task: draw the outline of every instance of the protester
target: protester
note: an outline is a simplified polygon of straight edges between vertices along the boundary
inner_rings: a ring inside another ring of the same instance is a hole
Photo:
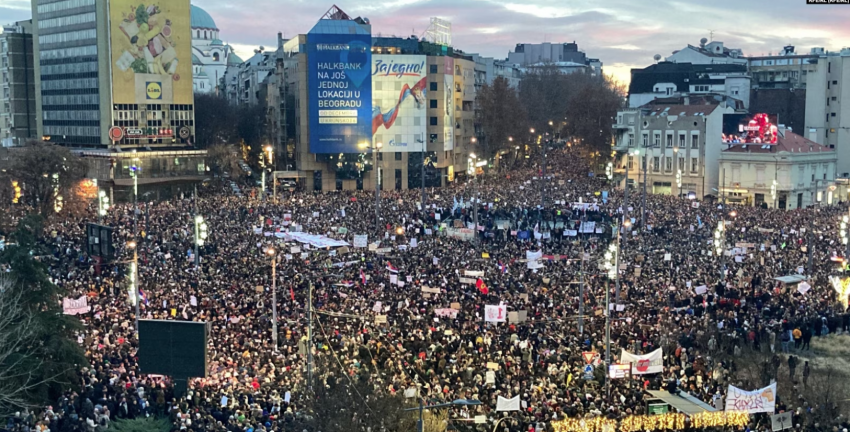
[[[128,267],[123,264],[97,264],[86,254],[85,224],[96,217],[58,219],[47,229],[54,258],[49,277],[72,297],[87,296],[93,311],[79,316],[85,327],[78,338],[91,364],[80,370],[80,381],[51,407],[27,418],[15,416],[6,429],[17,430],[43,422],[51,431],[107,429],[111,420],[168,416],[178,430],[280,431],[302,416],[308,401],[304,371],[307,349],[314,349],[319,380],[342,375],[366,377],[380,391],[442,401],[464,398],[480,400],[484,406],[463,411],[462,415],[486,414],[491,425],[506,413],[495,411],[497,398],[520,396],[521,410],[513,414],[514,430],[529,430],[568,418],[603,416],[614,419],[647,413],[642,389],[674,388],[720,407],[737,364],[720,353],[740,355],[743,347],[773,353],[778,332],[783,354],[789,352],[792,329],[795,350],[809,349],[812,324],[847,329],[848,318],[828,283],[829,257],[842,249],[833,231],[844,208],[781,211],[742,206],[732,218],[728,207],[713,200],[692,201],[671,196],[647,195],[645,217],[633,189],[628,198],[588,171],[589,159],[569,148],[548,153],[547,179],[531,157],[506,170],[438,189],[427,189],[424,209],[419,206],[420,190],[384,190],[377,222],[373,193],[367,191],[293,192],[259,201],[220,185],[202,189],[199,198],[140,203],[138,252],[142,318],[210,322],[209,376],[191,380],[187,394],[177,399],[169,378],[147,375],[138,369],[133,307],[128,304]],[[664,372],[610,381],[610,392],[599,386],[606,358],[606,286],[611,305],[610,362],[617,363],[622,349],[639,356],[663,348]],[[126,244],[134,238],[133,205],[121,204],[109,210],[104,222],[113,227],[119,262],[133,255]],[[597,269],[620,226],[620,279],[612,281]],[[811,247],[815,264],[810,291],[802,293],[774,278],[804,272]],[[296,230],[350,243],[345,249],[310,247],[287,239]],[[194,205],[210,227],[199,268],[194,265]],[[271,247],[277,251],[278,350],[272,339]],[[314,330],[313,346],[306,339],[307,284],[313,284]],[[485,305],[505,305],[511,322],[485,322]],[[724,223],[728,256],[713,256],[714,229]],[[594,380],[584,380],[582,352],[599,352]],[[365,234],[374,247],[353,248],[354,236]],[[807,402],[788,399],[781,403],[790,410]],[[787,362],[793,379],[797,358],[791,353]],[[806,232],[820,226],[812,246]],[[518,322],[519,311],[527,311],[527,321]],[[806,361],[803,374],[805,384],[810,370]],[[794,417],[805,425],[805,412]]]

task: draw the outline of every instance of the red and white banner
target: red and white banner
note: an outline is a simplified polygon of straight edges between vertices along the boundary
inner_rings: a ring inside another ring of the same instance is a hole
[[[91,311],[91,309],[88,305],[86,296],[82,296],[77,299],[63,298],[63,310],[64,314],[71,315],[75,315],[87,313]]]
[[[620,363],[625,364],[632,364],[632,375],[654,374],[663,372],[663,353],[661,348],[660,348],[650,353],[643,355],[636,355],[623,350],[622,349]]]
[[[774,383],[767,387],[753,391],[745,391],[729,384],[726,399],[725,411],[745,411],[751,414],[764,412],[773,413],[775,410],[777,390],[777,385]]]
[[[506,305],[485,305],[485,322],[505,322],[507,316]]]

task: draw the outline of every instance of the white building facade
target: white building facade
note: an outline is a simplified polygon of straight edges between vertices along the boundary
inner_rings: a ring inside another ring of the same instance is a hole
[[[846,48],[837,53],[826,53],[820,56],[816,61],[814,70],[808,72],[806,79],[805,134],[807,138],[835,150],[838,158],[837,167],[838,176],[844,178],[850,177],[850,48]]]
[[[722,178],[721,195],[730,203],[785,209],[805,208],[814,205],[828,205],[843,200],[838,195],[844,188],[836,184],[835,180],[837,156],[835,151],[780,127],[778,143],[768,147],[757,145],[734,145],[723,151],[721,155],[720,172]]]
[[[633,189],[642,190],[644,182],[648,193],[686,196],[692,192],[700,199],[708,195],[716,195],[719,184],[718,174],[720,155],[723,148],[721,142],[723,114],[733,113],[734,109],[723,104],[713,105],[648,105],[642,108],[619,111],[614,125],[615,133],[614,149],[618,152],[616,170]],[[677,174],[681,174],[681,187],[677,183]]]
[[[231,46],[223,43],[219,38],[219,30],[211,16],[204,10],[192,4],[191,13],[192,52],[193,76],[193,90],[197,93],[208,93],[217,92],[221,81],[224,77],[227,67],[242,64],[242,59],[234,53]]]

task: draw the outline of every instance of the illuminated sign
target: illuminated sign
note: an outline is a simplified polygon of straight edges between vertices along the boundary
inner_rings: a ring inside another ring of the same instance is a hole
[[[742,114],[724,114],[722,140],[726,144],[760,144],[765,145],[777,143],[779,132],[778,134],[777,116],[772,114],[759,113],[751,116]]]
[[[174,133],[173,129],[167,128],[128,128],[123,129],[125,136],[129,138],[154,138],[173,137]]]
[[[310,151],[314,153],[358,153],[362,151],[360,145],[364,143],[371,145],[372,106],[371,57],[371,34],[340,34],[308,33],[307,40],[309,110],[310,138]]]

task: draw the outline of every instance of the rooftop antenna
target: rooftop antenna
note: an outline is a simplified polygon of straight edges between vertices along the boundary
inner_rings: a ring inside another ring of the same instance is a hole
[[[713,37],[714,31],[715,30],[709,29],[710,39],[710,41],[713,41]]]

